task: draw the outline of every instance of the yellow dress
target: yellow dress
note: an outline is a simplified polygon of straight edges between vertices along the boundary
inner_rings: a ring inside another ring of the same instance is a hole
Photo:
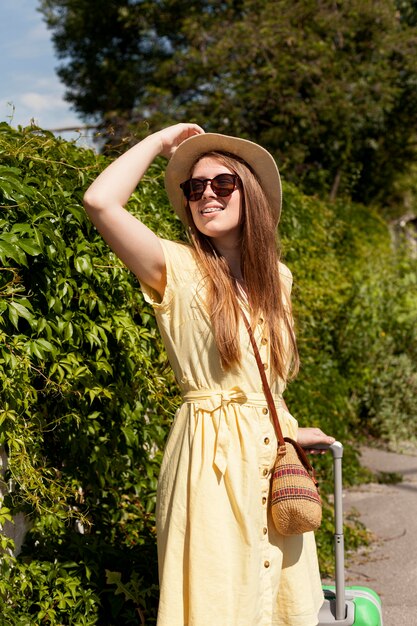
[[[209,317],[204,305],[204,281],[197,266],[192,249],[186,245],[162,240],[167,269],[167,286],[162,303],[149,287],[142,285],[145,297],[153,306],[170,362],[185,400],[176,414],[166,446],[159,479],[157,505],[157,531],[160,589],[158,626],[315,626],[323,597],[313,533],[284,538],[276,532],[268,513],[268,498],[271,472],[276,454],[276,437],[260,382],[260,375],[243,321],[240,330],[242,366],[230,372],[223,372],[215,344]],[[283,381],[272,387],[284,436],[297,437],[297,422],[282,406]],[[269,366],[268,338],[263,335],[263,322],[260,318],[255,335],[264,363]],[[289,294],[291,287],[291,273],[281,264],[280,271]]]

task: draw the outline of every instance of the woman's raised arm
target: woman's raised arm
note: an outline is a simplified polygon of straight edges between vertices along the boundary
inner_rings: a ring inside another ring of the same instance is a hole
[[[190,136],[205,132],[197,124],[177,124],[157,132],[144,139],[118,158],[103,171],[86,191],[83,201],[87,213],[104,239],[116,254],[139,279],[153,288],[163,297],[166,280],[165,263],[162,248],[157,236],[124,208],[133,192],[149,166],[157,155],[161,155],[170,158],[179,144]]]

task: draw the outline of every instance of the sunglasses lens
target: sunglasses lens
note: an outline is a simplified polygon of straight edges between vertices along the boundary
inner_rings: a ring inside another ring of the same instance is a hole
[[[191,201],[195,201],[201,199],[205,188],[206,184],[203,180],[197,179],[189,179],[180,185],[187,200]]]
[[[211,185],[213,190],[218,196],[223,197],[230,195],[233,191],[235,187],[235,176],[230,174],[222,174],[217,176],[212,180]]]
[[[236,175],[224,173],[226,174],[220,174],[212,179],[207,179],[191,178],[181,184],[180,186],[187,200],[192,201],[200,201],[209,181],[211,184],[211,188],[216,195],[220,197],[225,197],[232,194],[235,188],[237,177]]]
[[[189,194],[188,199],[191,201],[195,201],[200,200],[203,194],[206,187],[206,182],[198,179],[190,179],[189,184],[190,182],[189,189]]]

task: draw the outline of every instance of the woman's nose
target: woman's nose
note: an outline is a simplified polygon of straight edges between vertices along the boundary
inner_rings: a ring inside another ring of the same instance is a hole
[[[206,184],[203,192],[203,196],[201,197],[211,197],[216,196],[216,195],[212,188],[210,179],[206,181]]]

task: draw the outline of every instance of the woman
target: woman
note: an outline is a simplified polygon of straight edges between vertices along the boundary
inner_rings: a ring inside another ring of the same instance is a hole
[[[152,304],[184,401],[176,415],[166,447],[158,485],[157,526],[160,587],[158,626],[314,626],[323,600],[313,533],[283,538],[274,529],[268,511],[269,481],[276,453],[276,439],[249,338],[241,316],[242,309],[250,319],[270,382],[284,434],[297,439],[304,447],[335,441],[318,429],[298,429],[294,418],[288,412],[282,396],[288,376],[296,372],[298,360],[290,309],[291,272],[278,261],[275,234],[281,208],[281,188],[278,170],[272,157],[261,146],[236,138],[206,133],[195,124],[179,124],[150,135],[111,164],[87,190],[84,201],[87,212],[112,249],[138,277],[146,299]],[[151,162],[159,154],[170,159],[166,173],[166,189],[174,209],[189,228],[191,246],[160,239],[123,208]]]

